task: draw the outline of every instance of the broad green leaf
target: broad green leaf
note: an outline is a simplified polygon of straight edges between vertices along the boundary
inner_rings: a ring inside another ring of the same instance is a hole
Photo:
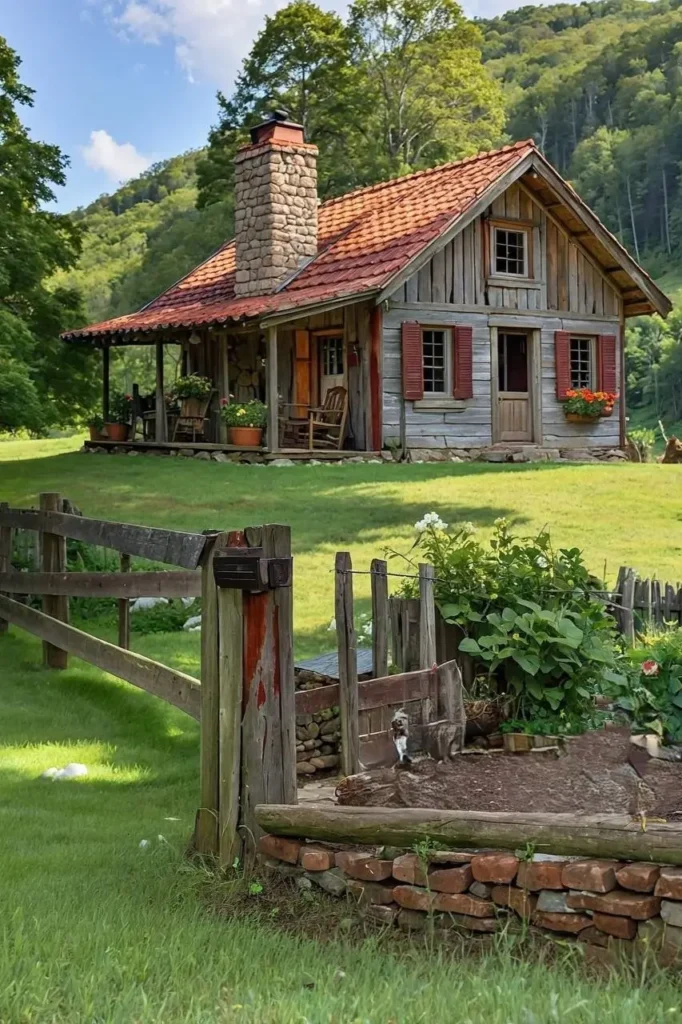
[[[459,649],[461,651],[467,653],[479,655],[483,653],[477,641],[472,638],[466,637],[460,642]]]

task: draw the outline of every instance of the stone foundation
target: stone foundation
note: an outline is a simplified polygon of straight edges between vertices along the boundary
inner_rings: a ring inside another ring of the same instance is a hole
[[[346,896],[359,912],[383,926],[394,926],[408,932],[433,928],[438,935],[454,931],[472,935],[489,934],[516,922],[561,939],[580,943],[588,959],[614,964],[623,955],[651,952],[663,966],[682,965],[682,868],[649,863],[562,857],[537,853],[524,860],[511,851],[432,850],[418,856],[415,852],[385,847],[342,847],[296,839],[266,835],[259,842],[261,860],[266,869],[302,879],[336,896]]]
[[[567,448],[554,448],[531,445],[517,445],[510,444],[476,448],[454,448],[448,449],[408,448],[409,461],[413,462],[482,461],[492,463],[563,462],[616,462],[627,461],[627,455],[622,449],[613,447]]]

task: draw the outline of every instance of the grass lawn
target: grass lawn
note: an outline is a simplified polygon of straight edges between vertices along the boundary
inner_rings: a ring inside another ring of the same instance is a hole
[[[75,661],[66,673],[50,673],[40,667],[40,644],[14,629],[0,639],[0,1021],[4,1024],[151,1024],[208,1024],[237,1021],[265,1024],[450,1024],[542,1024],[554,1021],[654,1024],[682,1020],[678,989],[663,976],[589,979],[566,960],[550,971],[541,963],[526,963],[505,943],[478,959],[461,960],[419,947],[399,959],[373,940],[349,942],[341,928],[320,943],[247,920],[210,916],[197,897],[198,875],[181,858],[197,806],[198,728],[173,708]],[[406,548],[412,541],[411,523],[432,508],[447,520],[468,519],[487,529],[499,514],[515,519],[525,532],[550,522],[556,543],[584,546],[591,566],[614,573],[622,562],[671,580],[682,576],[681,470],[662,466],[509,467],[446,465],[260,469],[175,460],[59,454],[62,442],[14,442],[14,456],[0,467],[0,498],[18,505],[32,503],[40,490],[58,489],[91,515],[187,529],[228,528],[270,521],[290,522],[293,528],[297,643],[300,654],[330,645],[333,552],[347,546],[361,569],[387,545]],[[198,634],[134,636],[136,650],[198,672]],[[68,783],[41,782],[41,771],[75,760],[88,764],[89,778]],[[366,597],[366,579],[357,584]]]

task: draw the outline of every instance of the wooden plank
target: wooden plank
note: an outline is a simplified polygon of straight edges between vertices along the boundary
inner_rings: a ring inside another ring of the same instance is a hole
[[[11,568],[11,562],[13,538],[13,532],[11,528],[3,526],[0,529],[0,579],[7,576],[10,572]],[[7,621],[0,618],[0,633],[6,632],[8,627]],[[8,503],[2,502],[0,505],[0,509],[4,509],[8,508]]]
[[[662,629],[664,624],[661,587],[661,583],[657,580],[653,580],[651,586],[651,598],[653,622],[657,629]]]
[[[106,597],[124,599],[161,596],[169,598],[201,597],[201,571],[174,571],[132,572],[124,576],[119,573],[75,572],[52,573],[14,572],[0,575],[0,586],[8,593],[39,595],[48,594],[75,597]]]
[[[52,645],[69,652],[100,669],[126,681],[172,704],[196,719],[200,717],[200,682],[188,675],[130,651],[125,651],[116,646],[0,594],[0,614],[13,624],[27,630]]]
[[[464,303],[464,272],[463,237],[461,231],[452,239],[453,253],[453,303]]]
[[[388,676],[388,635],[389,625],[387,561],[380,559],[373,559],[371,565],[372,636],[372,673],[375,678]]]
[[[278,678],[274,686],[279,689],[282,762],[282,789],[287,803],[297,803],[296,752],[296,696],[293,648],[293,590],[290,586],[278,588],[271,593],[275,609],[276,651]],[[265,557],[291,558],[291,527],[284,525],[265,525],[263,529],[262,545]]]
[[[393,664],[399,668],[401,672],[410,672],[418,669],[420,664],[419,658],[420,648],[419,640],[420,604],[419,599],[408,599],[393,597],[389,598],[389,610],[391,625],[392,656]]]
[[[418,289],[418,275],[415,273],[408,278],[405,284],[406,290],[406,301],[409,303],[414,303],[419,300]]]
[[[357,690],[359,711],[365,712],[373,709],[419,701],[429,697],[432,687],[433,673],[431,669],[386,676],[378,679],[363,680],[358,683]],[[305,691],[297,691],[295,697],[296,715],[313,714],[340,704],[340,691],[339,684],[332,684]]]
[[[198,568],[206,542],[206,535],[167,530],[88,518],[50,510],[31,510],[10,508],[6,510],[0,509],[0,525],[19,529],[43,531],[97,546],[109,547],[124,551],[132,555],[191,569]]]
[[[109,422],[110,412],[110,349],[105,343],[102,348],[102,417],[105,423]]]
[[[444,249],[439,249],[434,254],[431,263],[432,277],[431,296],[431,300],[435,302],[446,302],[445,265],[445,256]]]
[[[118,646],[128,650],[130,646],[130,606],[128,598],[121,598],[118,602]],[[121,574],[126,574],[130,573],[131,563],[131,558],[129,554],[125,553],[120,553],[120,570]]]
[[[624,636],[630,644],[634,644],[636,636],[635,632],[634,613],[634,606],[636,578],[633,569],[627,569],[625,575],[622,586],[621,605],[621,629]]]
[[[666,624],[670,623],[674,621],[678,621],[678,616],[674,614],[673,609],[675,597],[675,592],[674,587],[669,583],[665,583],[664,598],[663,616]]]
[[[243,593],[235,589],[217,589],[218,660],[218,695],[217,748],[219,764],[218,781],[218,857],[221,868],[230,868],[242,853],[242,841],[239,834],[242,749],[241,725],[244,661],[244,628]],[[237,546],[235,534],[230,534],[230,547]]]
[[[420,611],[419,656],[419,668],[428,670],[433,668],[436,664],[436,619],[434,586],[435,570],[432,565],[421,563],[419,569]],[[422,708],[422,722],[427,723],[433,719],[433,708],[432,701],[428,698],[423,701]]]
[[[445,302],[450,304],[453,300],[453,243],[449,242],[444,248],[445,262]]]
[[[64,537],[44,531],[42,535],[42,550],[41,567],[44,572],[64,572],[66,567],[66,542]],[[69,622],[69,604],[68,597],[61,595],[43,595],[42,606],[44,614],[63,622]],[[43,662],[48,668],[65,669],[68,665],[68,651],[56,647],[45,640],[43,646]],[[45,513],[61,513],[63,505],[61,495],[55,492],[43,492],[39,497],[41,511]]]
[[[665,863],[682,864],[682,826],[648,821],[645,831],[638,820],[629,815],[599,815],[477,812],[426,808],[403,808],[336,806],[303,804],[296,806],[260,806],[255,809],[260,827],[270,834],[303,837],[321,841],[392,845],[408,849],[425,840],[437,841],[450,848],[467,847],[478,848],[515,849],[530,845],[538,852],[570,856],[659,861]]]
[[[167,417],[164,387],[164,349],[163,342],[156,342],[156,373],[155,396],[155,439],[160,442],[167,441],[168,437]]]
[[[429,260],[424,266],[419,269],[417,277],[418,281],[418,302],[428,302],[432,301],[431,264]]]
[[[213,559],[217,551],[237,544],[232,539],[232,535],[220,534],[209,539],[204,564],[200,573],[202,604],[201,655],[201,731],[200,754],[200,805],[196,819],[194,842],[197,852],[203,855],[216,856],[218,852],[220,747],[219,742],[220,709],[219,664],[218,590],[213,576]]]
[[[440,717],[454,723],[458,726],[458,749],[462,750],[464,746],[466,727],[466,714],[464,705],[462,673],[456,661],[451,660],[438,667],[438,679],[439,703],[438,712]]]
[[[267,430],[267,446],[271,454],[279,450],[278,422],[279,410],[278,383],[277,326],[270,326],[267,332],[266,377]]]
[[[354,620],[352,564],[349,552],[337,552],[335,564],[335,608],[339,673],[339,699],[342,749],[341,756],[341,769],[344,775],[354,774],[360,770],[358,719],[358,689],[356,639]]]

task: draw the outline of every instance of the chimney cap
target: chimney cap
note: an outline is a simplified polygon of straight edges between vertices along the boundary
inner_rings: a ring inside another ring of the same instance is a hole
[[[304,126],[290,119],[290,112],[284,108],[276,108],[261,122],[253,127],[249,131],[252,144],[257,144],[272,138],[276,129],[280,127],[289,130],[287,134],[291,133],[291,137],[300,136],[300,141],[304,142]]]

